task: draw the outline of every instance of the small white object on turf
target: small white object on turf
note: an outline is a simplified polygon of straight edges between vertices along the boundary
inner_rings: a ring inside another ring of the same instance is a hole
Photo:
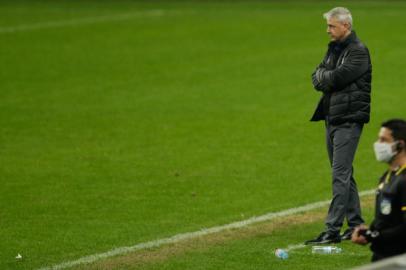
[[[280,250],[279,248],[275,250],[275,256],[279,258],[285,260],[286,258],[287,260],[289,256],[288,254],[285,250],[281,249]]]

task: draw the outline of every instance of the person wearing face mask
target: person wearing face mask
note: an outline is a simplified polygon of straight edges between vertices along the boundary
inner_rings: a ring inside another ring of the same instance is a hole
[[[343,240],[350,240],[355,227],[364,223],[361,213],[360,204],[356,182],[354,176],[354,170],[352,165],[364,125],[370,121],[371,86],[372,76],[372,65],[368,49],[357,36],[353,28],[353,19],[349,10],[342,7],[337,7],[324,14],[327,24],[327,32],[331,39],[325,56],[312,75],[312,81],[314,88],[322,94],[311,121],[324,121],[325,125],[326,143],[331,169],[333,197],[325,221],[325,229],[316,237],[305,242],[305,244],[318,244],[337,243]],[[346,219],[348,228],[339,235]]]
[[[380,178],[376,194],[376,202],[375,217],[369,228],[365,225],[361,225],[355,229],[352,235],[352,242],[363,245],[371,243],[371,249],[373,252],[372,261],[380,260],[389,257],[401,254],[406,253],[406,120],[394,119],[383,123],[379,133],[378,141],[373,145],[377,161],[388,163],[390,168]]]

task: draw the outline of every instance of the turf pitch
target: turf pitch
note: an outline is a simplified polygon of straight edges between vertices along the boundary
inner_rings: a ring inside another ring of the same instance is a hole
[[[33,269],[124,246],[227,223],[324,199],[330,198],[329,168],[324,146],[323,124],[308,121],[320,96],[310,85],[310,74],[323,56],[328,42],[321,14],[339,3],[310,1],[283,2],[171,1],[0,1],[0,54],[3,66],[0,70],[0,175],[1,179],[0,200],[0,269]],[[374,161],[372,147],[380,122],[391,117],[404,117],[405,51],[406,38],[401,34],[405,26],[402,11],[406,5],[402,2],[361,1],[357,2],[339,2],[353,11],[356,32],[370,48],[373,64],[373,88],[372,121],[365,129],[355,162],[356,176],[360,190],[370,189],[384,168]],[[20,252],[25,260],[17,263],[14,258]]]

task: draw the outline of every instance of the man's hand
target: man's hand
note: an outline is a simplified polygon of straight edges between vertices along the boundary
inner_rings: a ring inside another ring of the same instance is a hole
[[[368,228],[366,225],[363,224],[355,228],[351,238],[352,242],[357,244],[364,245],[368,244],[368,242],[365,236],[361,235],[364,230],[364,232],[369,229]]]
[[[318,74],[319,68],[318,68],[313,72],[312,77],[312,83],[315,89],[319,91],[322,91],[323,92],[327,90],[325,86],[320,82],[318,78]]]

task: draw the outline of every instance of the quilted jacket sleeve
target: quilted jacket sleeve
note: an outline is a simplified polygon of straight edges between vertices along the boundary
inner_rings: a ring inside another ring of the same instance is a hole
[[[316,76],[317,71],[321,69],[326,69],[326,59],[328,56],[328,51],[323,60],[318,66],[312,74],[312,83],[315,89],[319,91],[326,91],[326,85],[324,85],[320,82]]]
[[[341,90],[351,83],[353,82],[367,71],[370,63],[369,58],[369,54],[366,48],[362,46],[358,46],[351,49],[346,57],[344,57],[342,64],[336,68],[331,70],[321,67],[316,70],[315,74],[315,78],[321,85],[325,85],[328,91],[337,91]]]

